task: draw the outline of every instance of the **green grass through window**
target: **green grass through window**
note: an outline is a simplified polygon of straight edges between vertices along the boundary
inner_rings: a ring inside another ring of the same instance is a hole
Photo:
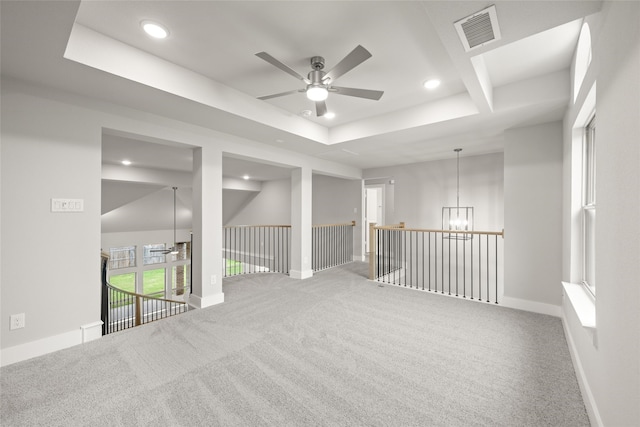
[[[163,268],[161,269],[148,270],[143,272],[143,294],[156,294],[153,296],[163,296],[158,294],[164,293],[165,287],[165,269]]]
[[[165,268],[149,270],[143,272],[143,294],[152,294],[163,293],[165,289]],[[114,275],[109,278],[109,283],[113,286],[119,289],[130,292],[135,293],[135,285],[136,273],[128,273],[126,274]]]
[[[226,271],[226,276],[230,276],[240,274],[242,274],[243,271],[242,262],[237,261],[228,259],[225,259]]]
[[[119,289],[130,292],[135,292],[135,283],[136,273],[126,273],[128,274],[112,275],[109,279],[109,283],[113,286]]]

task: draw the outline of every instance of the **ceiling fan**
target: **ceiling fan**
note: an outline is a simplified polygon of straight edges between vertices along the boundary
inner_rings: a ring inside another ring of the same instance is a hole
[[[175,255],[179,253],[176,241],[176,195],[177,187],[172,187],[173,191],[173,232],[174,242],[172,247],[164,249],[151,249],[149,252],[165,254],[163,255],[170,254]]]
[[[375,100],[379,100],[384,92],[375,90],[362,89],[334,86],[333,82],[372,56],[370,52],[360,45],[359,45],[339,62],[334,68],[327,72],[323,71],[324,67],[324,58],[316,55],[310,59],[312,69],[305,78],[294,70],[265,52],[260,52],[255,55],[307,84],[305,88],[259,97],[258,99],[264,100],[296,93],[306,93],[307,98],[315,102],[317,116],[322,116],[327,113],[326,100],[329,92],[338,94]]]

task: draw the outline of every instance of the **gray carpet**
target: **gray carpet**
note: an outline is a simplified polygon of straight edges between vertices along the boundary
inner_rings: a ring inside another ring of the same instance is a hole
[[[381,287],[366,280],[367,264],[354,263],[315,274],[313,278],[301,281],[272,273],[224,279],[225,303],[104,337],[98,341],[1,368],[1,425],[6,426],[29,425],[218,426],[585,426],[589,425],[559,318],[555,318],[390,286]]]

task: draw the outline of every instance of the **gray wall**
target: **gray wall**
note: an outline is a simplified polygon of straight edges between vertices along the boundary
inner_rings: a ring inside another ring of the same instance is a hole
[[[443,206],[456,206],[456,158],[450,159],[391,167],[368,169],[362,172],[367,183],[379,181],[369,179],[385,176],[386,190],[387,194],[393,186],[393,198],[386,198],[386,216],[384,221],[388,224],[404,221],[407,227],[441,229]],[[503,153],[475,156],[460,156],[460,206],[474,206],[475,231],[500,231],[503,227]],[[393,185],[388,182],[394,180]]]
[[[94,117],[83,109],[58,100],[12,91],[3,82],[2,105],[2,162],[1,166],[2,222],[1,316],[0,320],[2,348],[71,332],[80,334],[80,326],[98,321],[100,317],[100,255],[101,131]],[[84,200],[84,213],[50,213],[50,198],[75,198]],[[26,328],[9,331],[9,315],[26,313]]]
[[[236,214],[231,217],[225,225],[291,225],[291,181],[288,179],[282,180],[266,181],[262,183],[262,190],[243,205]]]
[[[561,239],[562,223],[562,123],[556,122],[506,131],[504,160],[505,236],[505,297],[557,306],[561,305],[561,295],[562,243]]]
[[[362,180],[348,180],[316,174],[314,174],[312,184],[312,223],[317,225],[322,224],[347,223],[352,221],[356,221],[356,226],[354,229],[354,255],[359,256],[362,252],[362,226],[361,222],[362,188]]]

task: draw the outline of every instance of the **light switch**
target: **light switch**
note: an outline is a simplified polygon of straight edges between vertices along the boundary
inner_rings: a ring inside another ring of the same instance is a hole
[[[84,199],[67,199],[51,198],[51,212],[60,212],[64,213],[75,212],[84,212]]]

